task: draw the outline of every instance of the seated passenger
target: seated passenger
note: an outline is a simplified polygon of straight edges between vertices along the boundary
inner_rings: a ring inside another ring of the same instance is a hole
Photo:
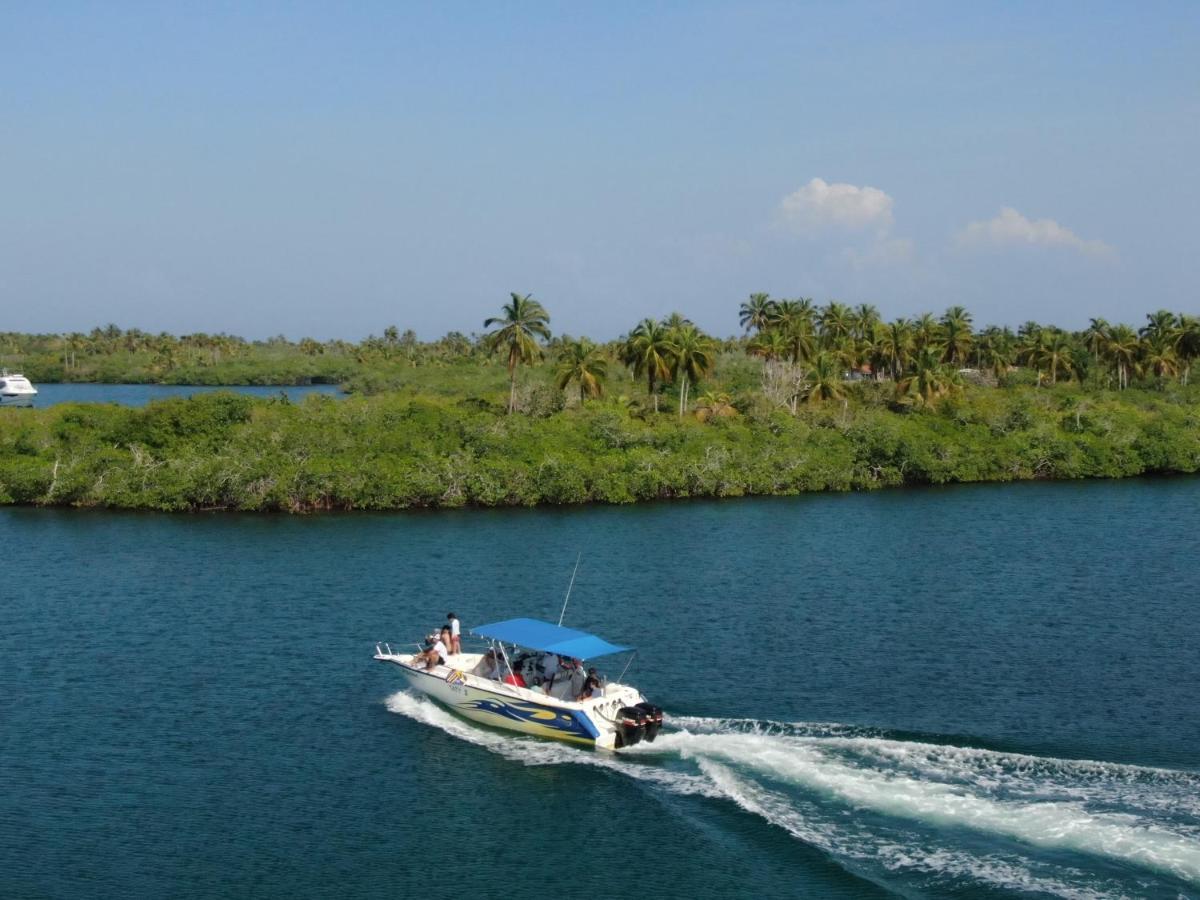
[[[448,656],[447,648],[437,634],[427,636],[425,643],[426,649],[414,656],[414,664],[419,660],[424,662],[426,670],[432,670],[436,665],[444,664]]]
[[[588,669],[588,676],[584,683],[583,688],[579,695],[575,698],[578,703],[588,699],[596,699],[602,697],[604,692],[603,680],[594,666]]]

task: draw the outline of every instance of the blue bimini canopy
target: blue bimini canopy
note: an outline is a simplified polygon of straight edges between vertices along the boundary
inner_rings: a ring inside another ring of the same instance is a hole
[[[633,649],[628,647],[614,645],[594,635],[528,618],[519,618],[471,628],[473,634],[567,657],[587,659]]]

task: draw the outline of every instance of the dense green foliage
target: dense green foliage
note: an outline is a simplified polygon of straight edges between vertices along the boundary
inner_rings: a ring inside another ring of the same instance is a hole
[[[739,310],[747,334],[720,342],[680,314],[640,321],[627,335],[606,345],[550,333],[547,309],[527,295],[513,294],[483,336],[452,333],[430,344],[393,327],[360,343],[273,340],[251,343],[224,335],[153,336],[110,326],[85,336],[0,334],[0,364],[23,367],[34,381],[55,379],[227,384],[338,381],[358,396],[344,401],[312,396],[299,406],[224,393],[158,402],[144,409],[78,404],[42,410],[0,410],[0,501],[165,509],[313,510],[632,501],[1040,478],[1119,477],[1147,473],[1192,473],[1200,470],[1200,387],[1188,385],[1192,365],[1200,356],[1200,320],[1162,310],[1140,330],[1096,320],[1082,333],[1027,322],[1018,332],[993,327],[976,332],[965,308],[884,323],[873,307],[752,296]]]
[[[891,386],[867,381],[844,385],[844,400],[789,411],[758,399],[737,415],[725,415],[729,397],[705,394],[702,417],[648,414],[620,396],[564,408],[551,402],[524,415],[505,415],[506,381],[503,368],[491,397],[454,398],[397,393],[340,400],[313,395],[300,405],[222,393],[156,402],[142,408],[81,404],[0,411],[0,502],[164,509],[308,510],[623,502],[674,497],[715,497],[1036,478],[1120,477],[1148,473],[1200,472],[1200,388],[1175,386],[1159,391],[1080,391],[1077,386],[988,388],[970,386],[934,407],[896,404]]]

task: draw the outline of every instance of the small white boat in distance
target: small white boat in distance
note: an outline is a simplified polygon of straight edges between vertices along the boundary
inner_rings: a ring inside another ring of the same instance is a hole
[[[484,725],[611,751],[631,746],[643,740],[654,741],[662,724],[662,710],[649,704],[636,688],[611,681],[581,700],[586,676],[582,661],[633,649],[614,645],[594,635],[538,620],[519,618],[473,628],[470,633],[489,640],[489,653],[455,653],[430,670],[421,656],[396,652],[387,644],[377,644],[374,659],[397,665],[410,685],[461,716]],[[547,678],[547,669],[557,670]]]
[[[27,407],[32,406],[33,400],[38,392],[23,374],[10,374],[5,370],[0,370],[0,406],[8,406]]]

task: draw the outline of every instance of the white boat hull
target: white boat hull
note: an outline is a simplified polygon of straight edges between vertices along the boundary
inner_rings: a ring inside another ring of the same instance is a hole
[[[455,658],[428,671],[411,665],[411,656],[377,653],[375,659],[395,663],[411,687],[425,694],[453,712],[479,724],[549,739],[564,741],[600,749],[615,749],[616,729],[613,721],[619,708],[641,702],[643,698],[635,689],[625,686],[609,686],[603,699],[578,702],[561,701],[530,690],[468,674],[454,667]],[[470,660],[472,666],[478,657]]]

